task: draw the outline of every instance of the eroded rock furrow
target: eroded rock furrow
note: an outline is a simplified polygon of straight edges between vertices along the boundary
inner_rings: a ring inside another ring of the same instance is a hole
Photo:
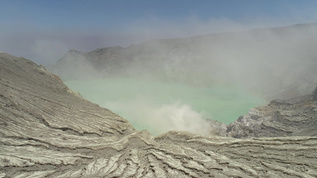
[[[155,137],[146,131],[137,131],[124,119],[112,112],[87,101],[67,88],[58,77],[43,68],[26,59],[0,53],[0,177],[145,177],[306,177],[317,177],[317,137],[313,134],[315,130],[311,128],[304,130],[300,128],[309,124],[313,128],[316,111],[315,94],[289,101],[274,101],[268,106],[251,110],[249,115],[240,118],[234,126],[229,126],[228,134],[237,137],[241,137],[254,126],[254,129],[261,128],[258,132],[254,132],[243,139],[210,135],[209,137],[197,135],[185,132],[173,131]],[[288,137],[256,137],[268,133],[266,129],[273,124],[274,128],[280,128],[275,132]],[[247,127],[245,121],[254,120],[258,122],[250,123]],[[295,125],[295,130],[290,132],[291,125]]]

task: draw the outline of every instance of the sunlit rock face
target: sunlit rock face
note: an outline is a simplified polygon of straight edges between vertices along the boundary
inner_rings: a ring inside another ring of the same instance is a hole
[[[83,99],[65,86],[58,77],[48,72],[43,68],[24,58],[19,58],[6,54],[0,54],[0,177],[7,177],[317,177],[316,155],[317,138],[312,136],[245,139],[238,139],[226,137],[216,137],[211,135],[206,137],[186,132],[173,131],[154,137],[146,131],[138,132],[124,119],[108,110],[100,107]]]
[[[292,99],[286,100],[275,100],[271,101],[269,105],[257,107],[250,110],[248,114],[244,116],[240,116],[236,121],[227,126],[227,132],[228,136],[233,137],[239,138],[256,137],[265,137],[288,136],[317,136],[317,104],[315,99],[316,95],[316,89],[312,94],[296,97]]]

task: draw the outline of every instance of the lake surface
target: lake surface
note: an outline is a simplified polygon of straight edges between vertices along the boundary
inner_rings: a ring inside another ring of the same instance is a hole
[[[118,114],[129,121],[136,129],[141,130],[145,129],[156,135],[163,133],[169,130],[183,130],[203,134],[208,133],[208,123],[205,119],[213,119],[228,124],[234,121],[241,115],[245,115],[250,108],[265,104],[266,102],[263,98],[252,93],[236,87],[222,85],[205,88],[198,88],[179,83],[168,83],[153,81],[123,78],[115,79],[85,80],[69,81],[65,81],[65,84],[74,91],[78,91],[83,97]]]

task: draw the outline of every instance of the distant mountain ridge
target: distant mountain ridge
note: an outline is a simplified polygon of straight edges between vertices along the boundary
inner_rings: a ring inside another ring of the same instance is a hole
[[[242,32],[223,33],[197,36],[189,38],[164,39],[150,40],[140,44],[134,45],[124,48],[117,46],[98,49],[90,52],[80,52],[75,50],[71,50],[53,66],[49,67],[50,70],[59,75],[66,80],[73,80],[87,78],[127,77],[148,78],[157,80],[181,82],[197,86],[209,86],[218,83],[228,83],[245,87],[259,92],[269,99],[277,98],[286,98],[309,93],[317,84],[317,53],[316,49],[317,45],[317,24],[300,24],[293,26],[251,30]]]

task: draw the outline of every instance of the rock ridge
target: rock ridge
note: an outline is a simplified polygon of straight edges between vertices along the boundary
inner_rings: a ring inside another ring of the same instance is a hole
[[[155,177],[308,177],[317,177],[317,137],[311,136],[302,136],[251,138],[241,139],[212,136],[206,137],[186,132],[173,131],[154,137],[146,131],[137,131],[124,119],[112,112],[77,96],[51,73],[29,60],[1,53],[0,58],[0,177]],[[277,106],[281,108],[301,105],[302,102],[273,103],[269,107]],[[303,113],[316,111],[308,111],[313,105],[308,98],[304,105]],[[286,111],[282,115],[287,115]]]
[[[185,38],[163,39],[150,40],[142,43],[129,46],[124,48],[117,46],[102,48],[87,52],[70,51],[57,62],[55,65],[48,68],[65,80],[87,79],[119,77],[126,77],[146,79],[153,79],[168,82],[177,82],[200,87],[206,87],[215,85],[219,82],[226,84],[242,86],[249,90],[258,92],[268,100],[279,98],[286,99],[296,96],[307,94],[316,87],[317,65],[315,58],[317,54],[314,47],[317,42],[317,37],[316,33],[317,28],[317,24],[303,24],[284,27],[251,30],[249,31],[203,35]]]
[[[256,137],[265,137],[288,136],[317,136],[317,107],[316,96],[317,92],[316,88],[311,94],[306,95],[297,97],[287,100],[273,100],[266,106],[262,106],[250,109],[249,113],[244,116],[240,116],[236,121],[232,123],[227,126],[227,135],[231,137],[239,138]]]

